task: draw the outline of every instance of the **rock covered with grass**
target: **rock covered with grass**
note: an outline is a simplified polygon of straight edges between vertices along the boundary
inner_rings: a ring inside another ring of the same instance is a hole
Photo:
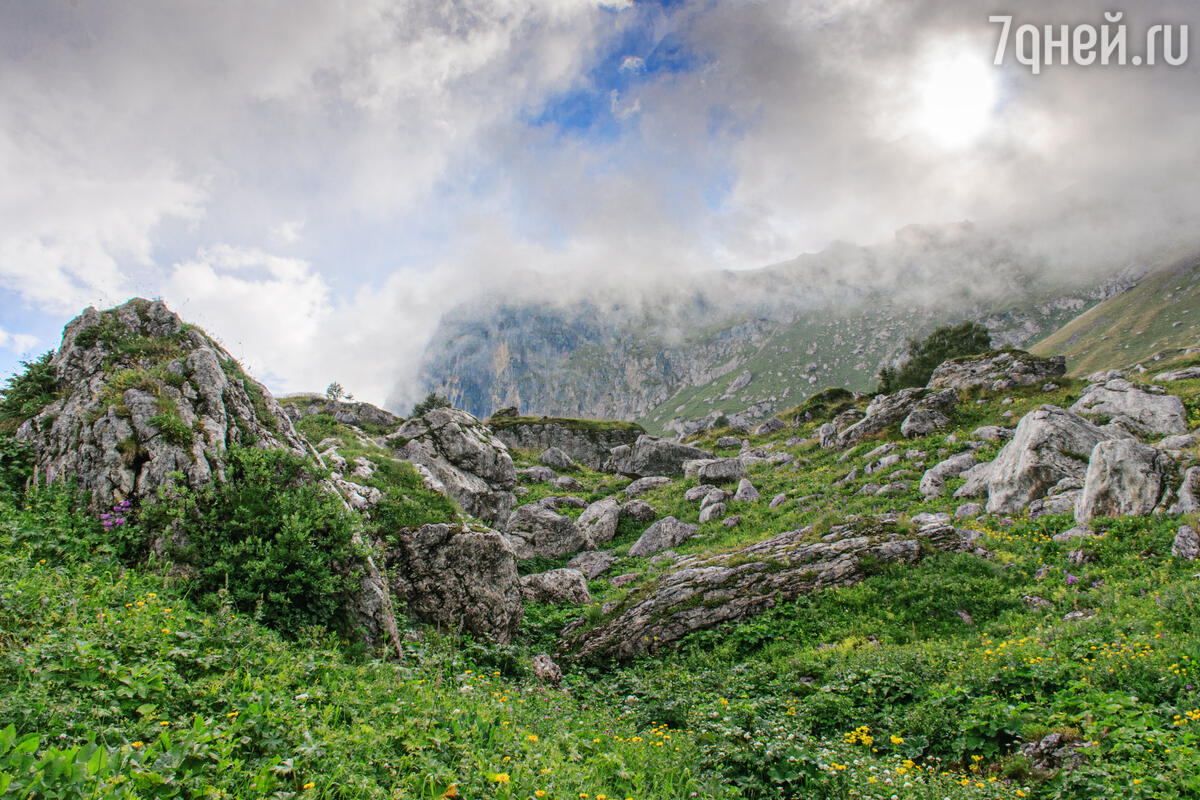
[[[1020,350],[1005,350],[982,355],[951,359],[943,363],[934,370],[927,384],[930,389],[986,389],[998,391],[1015,386],[1030,386],[1042,384],[1065,375],[1066,367],[1065,357],[1042,358]]]
[[[91,492],[93,504],[103,508],[124,499],[148,497],[179,472],[190,486],[198,487],[223,476],[225,450],[233,444],[289,449],[301,454],[309,450],[267,388],[246,375],[234,358],[203,331],[185,324],[161,302],[136,299],[104,312],[89,307],[66,326],[60,347],[51,359],[59,396],[19,427],[17,437],[33,446],[39,471],[49,481],[76,479],[80,488]]]

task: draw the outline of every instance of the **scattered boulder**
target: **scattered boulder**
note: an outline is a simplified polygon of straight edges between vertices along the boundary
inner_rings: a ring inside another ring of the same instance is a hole
[[[1200,366],[1193,366],[1176,370],[1163,372],[1156,375],[1153,380],[1160,382],[1171,382],[1185,380],[1200,379]]]
[[[929,389],[951,389],[962,390],[979,388],[1001,390],[1015,386],[1033,386],[1064,375],[1066,370],[1066,357],[1041,358],[1020,350],[992,351],[982,356],[971,356],[948,360],[936,368],[927,384]]]
[[[1194,561],[1200,558],[1200,537],[1194,529],[1186,525],[1182,525],[1178,530],[1173,542],[1172,555],[1176,558],[1188,561]]]
[[[539,462],[558,471],[569,471],[578,467],[571,457],[559,447],[549,447],[542,452],[539,457]]]
[[[1010,440],[986,470],[988,496],[987,511],[991,513],[1014,513],[1024,509],[1034,500],[1044,497],[1049,489],[1067,477],[1082,481],[1087,471],[1089,458],[1096,444],[1112,438],[1110,434],[1075,414],[1052,405],[1044,405],[1023,417]]]
[[[687,461],[713,458],[711,452],[672,441],[642,434],[632,446],[625,445],[612,449],[612,464],[615,471],[633,477],[676,475],[683,474],[683,464]]]
[[[1014,432],[1013,429],[1001,426],[989,425],[977,428],[971,433],[971,438],[980,441],[1006,441],[1012,438]]]
[[[743,478],[739,483],[737,490],[734,495],[734,499],[739,501],[748,502],[757,501],[761,496],[759,492],[747,478]]]
[[[725,448],[740,447],[743,441],[737,437],[729,436],[722,436],[717,439],[716,444],[717,447]]]
[[[517,558],[522,559],[534,557],[559,558],[577,553],[586,549],[592,549],[592,543],[579,530],[573,520],[537,503],[519,506],[511,515],[503,533],[512,546]]]
[[[684,495],[684,499],[689,502],[695,502],[703,499],[711,492],[719,491],[717,486],[710,484],[701,484],[687,490]]]
[[[770,417],[753,429],[754,434],[760,436],[766,436],[787,428],[787,423],[777,417]]]
[[[475,417],[464,411],[451,408],[436,408],[419,418],[411,419],[386,438],[394,446],[400,458],[425,466],[467,512],[490,524],[503,525],[516,503],[514,492],[517,477],[514,465],[506,446],[499,440]]]
[[[956,509],[954,515],[956,520],[972,519],[981,515],[984,511],[983,505],[975,502],[969,502],[959,505]]]
[[[1065,531],[1054,535],[1052,538],[1055,542],[1065,543],[1080,538],[1089,538],[1095,535],[1089,527],[1082,525],[1077,525]]]
[[[784,493],[779,493],[773,497],[769,504],[769,509],[774,509],[786,502],[788,496]]]
[[[936,496],[942,494],[946,480],[960,476],[976,464],[974,453],[968,451],[951,456],[924,472],[919,485],[919,490],[925,497]]]
[[[1078,522],[1084,523],[1098,516],[1149,515],[1158,504],[1165,486],[1165,476],[1169,460],[1161,451],[1132,439],[1118,439],[1096,443],[1087,467],[1083,489],[1075,506],[1075,517]]]
[[[556,604],[586,605],[592,601],[585,576],[580,570],[571,568],[560,568],[541,573],[526,575],[520,579],[521,594],[526,602],[538,602]]]
[[[1082,751],[1086,745],[1078,741],[1068,738],[1058,731],[1047,735],[1038,741],[1024,744],[1020,747],[1021,752],[1029,761],[1034,770],[1047,777],[1062,770],[1072,771],[1084,763],[1085,755]]]
[[[694,536],[697,529],[695,525],[681,522],[671,515],[652,524],[629,550],[629,555],[634,557],[651,555],[681,544]]]
[[[821,425],[817,432],[817,438],[820,447],[824,449],[831,449],[837,446],[839,429],[838,425],[833,422],[829,422]]]
[[[1179,397],[1165,393],[1158,386],[1152,389],[1139,387],[1123,379],[1114,379],[1101,384],[1094,384],[1086,388],[1070,410],[1078,414],[1092,414],[1108,418],[1133,432],[1144,436],[1156,434],[1184,434],[1187,430],[1185,409]]]
[[[620,504],[617,498],[610,496],[597,501],[586,507],[576,521],[576,526],[581,534],[594,545],[602,544],[612,540],[616,534],[620,513]]]
[[[415,530],[403,530],[388,539],[389,547],[384,556],[392,596],[403,600],[407,609],[420,620],[447,630],[463,630],[504,643],[511,642],[518,629],[523,611],[515,553],[504,537],[494,531],[478,531],[446,524],[430,524]]]
[[[554,470],[544,466],[537,465],[522,469],[516,472],[521,477],[535,483],[550,482],[554,481],[558,476]]]
[[[901,424],[900,432],[906,438],[916,438],[929,435],[951,423],[949,417],[939,411],[925,408],[918,408],[905,417]]]
[[[619,511],[620,518],[629,518],[640,523],[651,523],[657,516],[657,512],[650,504],[643,500],[638,499],[634,499],[620,506]]]
[[[740,523],[741,519],[741,515],[733,515],[726,518],[722,523],[725,528],[731,528],[735,527]]]
[[[668,485],[673,481],[670,478],[662,476],[647,476],[634,481],[625,488],[625,495],[629,498],[635,498],[649,491]]]
[[[547,654],[540,654],[531,658],[531,668],[534,675],[538,680],[551,685],[556,686],[561,682],[563,675],[560,667]]]
[[[605,551],[589,550],[578,554],[568,562],[567,567],[578,570],[584,574],[589,580],[597,577],[619,560],[610,553]]]
[[[913,534],[901,534],[892,523],[857,521],[835,526],[820,542],[810,542],[811,528],[787,532],[731,553],[698,561],[692,560],[663,576],[649,592],[630,597],[625,604],[614,608],[598,625],[574,637],[568,628],[565,644],[581,658],[610,658],[625,660],[670,645],[690,633],[750,617],[772,607],[828,586],[852,584],[864,578],[863,562],[914,562],[921,558],[925,548],[964,551],[972,550],[978,533],[933,524]]]
[[[700,511],[698,519],[701,525],[712,520],[722,518],[727,512],[727,505],[723,502],[716,502],[709,505],[704,506]]]
[[[583,485],[576,479],[567,475],[560,475],[553,480],[553,484],[555,488],[566,491],[577,491],[582,489]]]
[[[323,395],[305,394],[279,398],[280,405],[291,420],[296,422],[305,417],[320,414],[328,414],[342,424],[358,427],[365,425],[380,429],[392,428],[403,420],[392,413],[368,403],[345,400],[334,400]]]
[[[737,480],[745,476],[747,471],[743,458],[725,458],[706,460],[697,465],[695,472],[697,479],[703,483],[721,484]]]
[[[867,407],[865,415],[862,419],[839,431],[837,438],[837,447],[847,447],[883,431],[890,426],[900,422],[917,410],[936,412],[944,415],[958,403],[957,393],[952,389],[935,391],[919,388],[908,388],[894,394],[876,396]]]

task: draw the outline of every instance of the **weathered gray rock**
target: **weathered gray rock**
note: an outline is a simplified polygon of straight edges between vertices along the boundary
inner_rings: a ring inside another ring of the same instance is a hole
[[[534,483],[551,482],[555,480],[558,476],[554,470],[548,467],[540,465],[536,465],[516,471],[521,478],[523,478]]]
[[[561,682],[563,675],[560,667],[547,654],[540,654],[531,658],[531,668],[534,675],[538,680],[551,685],[556,686]]]
[[[624,446],[612,449],[612,463],[614,471],[634,477],[679,475],[683,473],[683,465],[686,461],[713,458],[711,452],[672,441],[642,434],[632,446]]]
[[[534,557],[559,558],[593,548],[593,544],[577,527],[573,520],[537,503],[519,506],[508,519],[504,533],[517,557],[521,559]]]
[[[566,495],[551,495],[540,499],[537,502],[545,507],[556,511],[562,508],[573,508],[584,509],[589,505],[586,501],[578,497]]]
[[[981,355],[948,360],[936,368],[927,384],[928,388],[937,389],[951,388],[961,390],[979,388],[990,389],[999,383],[1004,387],[1037,385],[1066,374],[1066,358],[1061,356],[1044,359],[1020,350],[1008,350]]]
[[[1161,451],[1132,439],[1118,439],[1096,443],[1087,467],[1083,490],[1075,506],[1075,519],[1082,523],[1099,516],[1149,515],[1155,508],[1162,497],[1169,460]]]
[[[650,555],[681,544],[694,536],[696,532],[696,525],[681,522],[671,515],[652,524],[629,550],[629,555],[634,557]]]
[[[784,429],[788,427],[786,423],[777,417],[771,417],[758,425],[753,431],[755,435],[762,436],[766,436]]]
[[[1181,434],[1187,432],[1186,411],[1181,400],[1176,396],[1163,393],[1161,388],[1141,388],[1123,379],[1112,379],[1103,384],[1094,384],[1086,388],[1070,410],[1078,414],[1092,414],[1108,418],[1141,435],[1164,434]]]
[[[725,503],[717,501],[701,508],[698,518],[700,525],[712,520],[724,517],[727,512],[727,507]]]
[[[786,502],[788,496],[784,493],[779,493],[773,497],[769,504],[769,509],[774,509]]]
[[[90,307],[66,326],[60,346],[50,361],[61,390],[59,397],[21,425],[15,437],[31,445],[40,475],[50,482],[71,478],[90,494],[93,507],[106,508],[122,500],[148,498],[180,472],[188,485],[198,487],[224,476],[226,449],[233,444],[289,449],[299,454],[314,452],[294,430],[289,418],[263,385],[246,376],[233,357],[200,330],[183,326],[181,320],[162,303],[136,299],[105,312]]]
[[[863,578],[862,561],[915,563],[922,556],[923,544],[931,549],[972,551],[978,533],[933,524],[913,534],[900,534],[891,523],[857,522],[837,526],[820,541],[812,541],[812,528],[787,532],[733,553],[689,563],[663,576],[651,592],[630,597],[596,626],[576,637],[568,629],[564,643],[580,658],[611,658],[625,660],[669,645],[692,632],[751,617],[771,607],[825,587],[855,583]]]
[[[718,487],[712,484],[707,484],[703,483],[687,490],[684,495],[684,499],[689,502],[695,502],[701,500],[711,492],[718,490]]]
[[[833,422],[829,422],[821,425],[817,432],[817,437],[819,446],[824,449],[831,449],[837,446],[839,429],[838,425]]]
[[[571,568],[562,568],[541,573],[526,575],[520,579],[521,594],[526,602],[540,602],[544,603],[584,605],[592,601],[585,576],[580,570]]]
[[[1095,445],[1111,438],[1110,434],[1075,414],[1054,406],[1043,405],[1021,419],[1011,439],[986,471],[989,498],[986,509],[990,513],[1015,513],[1025,508],[1034,500],[1046,496],[1048,490],[1064,478],[1084,479],[1088,462]]]
[[[739,501],[748,502],[757,501],[761,496],[759,492],[747,478],[743,478],[739,483],[737,490],[734,495],[734,499]]]
[[[1058,732],[1054,732],[1047,735],[1038,741],[1021,745],[1020,750],[1037,772],[1043,775],[1049,776],[1063,770],[1070,771],[1076,769],[1084,763],[1085,755],[1083,751],[1088,745],[1084,742],[1069,738]]]
[[[1194,366],[1176,370],[1163,372],[1155,375],[1154,380],[1161,382],[1171,382],[1175,381],[1196,379],[1200,378],[1200,366]]]
[[[723,448],[740,447],[743,441],[737,437],[729,436],[720,436],[716,442],[716,446]]]
[[[504,643],[510,642],[518,629],[523,611],[515,553],[504,537],[493,531],[476,531],[446,524],[436,524],[399,532],[390,538],[385,560],[392,596],[403,600],[408,611],[422,621],[450,631],[466,631]]]
[[[623,490],[627,498],[636,498],[645,493],[672,483],[672,479],[664,476],[647,476],[633,481]]]
[[[583,488],[582,483],[576,479],[567,475],[560,475],[552,482],[555,488],[566,491],[577,491]]]
[[[1169,514],[1185,514],[1200,511],[1200,467],[1189,467],[1184,473],[1178,493],[1178,498],[1174,505],[1170,507]]]
[[[982,504],[973,502],[968,502],[960,505],[956,508],[954,516],[956,520],[971,519],[979,516],[984,513],[984,508]]]
[[[597,501],[588,506],[580,515],[576,521],[576,525],[581,534],[596,546],[612,540],[616,534],[620,513],[620,504],[617,498],[611,496]]]
[[[1094,532],[1088,527],[1084,525],[1077,525],[1065,531],[1054,535],[1052,539],[1057,542],[1064,543],[1080,538],[1090,538],[1095,536]]]
[[[730,494],[723,490],[713,488],[701,499],[700,508],[702,510],[713,504],[726,502],[730,498]]]
[[[1194,529],[1186,525],[1182,525],[1178,530],[1173,542],[1172,551],[1173,557],[1192,562],[1200,558],[1200,537]]]
[[[957,404],[957,395],[953,389],[934,391],[918,388],[911,388],[889,395],[879,395],[872,399],[862,419],[839,431],[837,438],[837,447],[847,447],[883,431],[891,425],[899,423],[915,411],[922,410],[945,414]]]
[[[619,513],[620,518],[629,518],[641,523],[648,523],[653,521],[657,516],[657,512],[650,504],[643,500],[637,499],[628,502],[620,506]]]
[[[550,447],[543,450],[539,457],[539,462],[553,469],[561,471],[575,470],[577,466],[575,462],[565,451],[558,447]]]
[[[746,466],[744,461],[741,457],[706,460],[696,468],[696,476],[698,480],[704,483],[721,484],[740,479],[746,475]]]
[[[976,464],[976,458],[972,452],[964,452],[949,457],[924,472],[919,485],[919,490],[925,497],[936,496],[942,494],[946,480],[960,476]]]
[[[467,512],[490,524],[503,525],[515,505],[516,471],[507,447],[488,430],[478,419],[464,411],[450,408],[437,408],[428,412],[422,417],[409,420],[396,432],[387,437],[399,457],[425,467],[444,485],[449,496],[456,500]]]
[[[971,437],[976,440],[983,441],[1005,441],[1012,438],[1014,432],[1013,429],[1001,426],[990,425],[977,428],[972,432]]]
[[[644,431],[640,426],[626,423],[600,424],[590,420],[521,417],[516,414],[502,414],[498,412],[487,420],[487,424],[494,434],[511,449],[540,452],[554,447],[574,461],[596,471],[612,471],[611,452],[613,448],[632,445]]]
[[[392,413],[368,403],[345,400],[333,400],[323,395],[303,394],[278,398],[280,405],[289,418],[294,422],[309,416],[320,414],[327,414],[334,417],[338,422],[348,425],[358,427],[366,425],[375,428],[392,428],[403,420]]]
[[[610,553],[605,551],[589,550],[578,554],[568,562],[567,567],[578,570],[584,574],[588,579],[595,579],[619,560]]]
[[[1197,434],[1193,431],[1192,433],[1172,435],[1166,437],[1153,444],[1160,449],[1172,451],[1179,451],[1193,447],[1197,442]]]
[[[939,411],[923,408],[918,408],[905,417],[901,424],[900,433],[906,438],[916,438],[929,435],[951,423],[949,417]]]

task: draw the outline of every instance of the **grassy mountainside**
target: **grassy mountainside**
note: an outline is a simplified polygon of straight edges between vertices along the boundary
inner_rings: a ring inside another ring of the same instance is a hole
[[[586,608],[530,604],[515,645],[494,646],[408,624],[402,659],[386,663],[315,627],[286,640],[216,597],[199,597],[161,565],[124,566],[114,558],[110,531],[63,489],[25,488],[20,455],[5,444],[0,499],[0,791],[16,797],[637,798],[1060,798],[1200,798],[1200,691],[1194,665],[1200,657],[1200,621],[1195,566],[1170,557],[1171,539],[1183,519],[1169,516],[1100,520],[1095,538],[1062,544],[1051,537],[1075,524],[1069,516],[977,518],[990,558],[933,552],[912,566],[880,566],[858,585],[825,590],[746,621],[695,634],[674,647],[626,665],[572,662],[569,651],[557,657],[568,673],[560,691],[529,676],[528,657],[555,649],[563,625],[581,617],[593,625],[627,599],[652,589],[670,562],[627,556],[643,525],[624,519],[610,548],[619,562],[589,585],[594,604]],[[728,551],[802,525],[826,526],[855,514],[900,513],[900,526],[920,511],[952,510],[955,500],[922,498],[913,487],[922,467],[964,447],[970,431],[1049,402],[1068,406],[1082,385],[1070,382],[1048,397],[1031,388],[970,396],[954,411],[950,429],[901,444],[902,461],[875,475],[863,475],[872,440],[841,456],[807,440],[821,417],[750,443],[794,456],[794,467],[753,466],[750,477],[764,498],[729,503],[738,525],[709,522],[677,550],[680,557]],[[1077,770],[1040,773],[1019,749],[1053,732],[1081,754]],[[659,513],[695,523],[699,509],[682,496],[696,481],[682,478],[643,496]],[[589,501],[621,491],[629,479],[578,469],[575,495]],[[1183,397],[1192,427],[1200,425],[1200,380],[1169,386]],[[313,418],[306,435],[354,437],[334,421]],[[909,484],[890,496],[858,493],[871,481]],[[530,483],[526,502],[563,491]],[[560,565],[532,559],[521,566],[525,573]],[[435,501],[413,487],[409,499],[419,508]],[[520,464],[533,464],[536,453],[516,453]],[[779,492],[786,500],[772,510],[766,501]],[[717,430],[701,441],[715,448]],[[854,468],[860,477],[836,484]]]
[[[1130,366],[1140,362],[1149,368],[1156,369],[1149,362],[1157,353],[1196,346],[1200,340],[1200,261],[1189,257],[1168,269],[1146,275],[1132,288],[1093,307],[1032,347],[1031,351],[1041,355],[1063,354],[1067,356],[1070,375],[1085,375],[1098,370]]]

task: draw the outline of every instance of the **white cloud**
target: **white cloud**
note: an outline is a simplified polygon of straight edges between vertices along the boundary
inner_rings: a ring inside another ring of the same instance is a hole
[[[619,68],[620,72],[639,72],[645,70],[645,61],[642,57],[629,55],[624,58]]]
[[[9,333],[0,327],[0,348],[8,350],[17,355],[23,355],[32,351],[37,344],[37,337],[27,334],[18,334]]]

